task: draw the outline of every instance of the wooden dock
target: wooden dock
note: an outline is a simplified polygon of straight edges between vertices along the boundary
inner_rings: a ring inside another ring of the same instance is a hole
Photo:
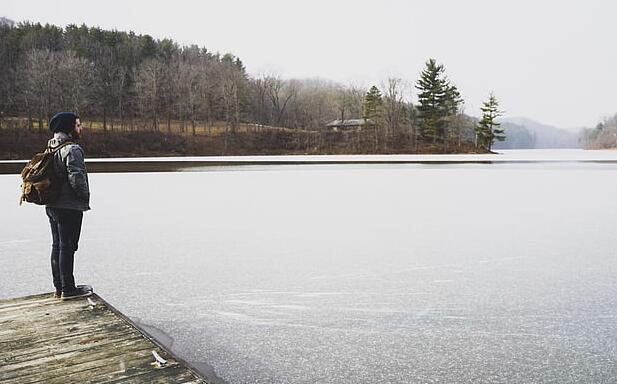
[[[4,300],[0,300],[0,384],[17,383],[21,384],[32,383],[187,383],[206,383],[206,380],[159,344],[151,337],[139,329],[127,318],[95,294],[87,298],[64,301],[54,298],[51,293]]]

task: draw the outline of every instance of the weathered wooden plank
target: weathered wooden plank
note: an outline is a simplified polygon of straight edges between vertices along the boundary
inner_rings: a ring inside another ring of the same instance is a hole
[[[54,300],[51,292],[44,294],[40,294],[21,297],[12,298],[8,299],[4,299],[0,301],[0,309],[12,306],[18,306],[27,304],[35,302],[50,302]]]
[[[4,313],[0,313],[0,325],[9,326],[15,321],[41,322],[53,325],[54,323],[49,321],[49,317],[57,316],[59,313],[63,316],[67,316],[67,319],[72,319],[76,322],[79,322],[78,318],[70,317],[69,315],[78,313],[83,309],[88,308],[87,303],[82,303],[60,304],[59,300],[55,299],[58,303],[47,306],[40,306],[30,307],[13,311],[8,311]]]
[[[44,369],[40,369],[30,370],[21,375],[13,377],[7,380],[5,384],[14,383],[22,383],[51,382],[55,380],[64,380],[68,376],[95,377],[96,373],[95,368],[103,367],[103,372],[107,371],[112,372],[120,370],[122,362],[130,362],[138,361],[139,358],[151,360],[151,345],[136,345],[138,346],[126,347],[118,350],[116,356],[110,356],[107,354],[97,354],[89,355],[88,358],[77,358],[72,361],[68,360],[44,366]],[[127,366],[132,369],[131,365]]]
[[[51,297],[41,299],[24,302],[12,303],[14,304],[0,306],[0,314],[7,313],[14,311],[19,311],[27,309],[37,308],[37,309],[42,307],[49,306],[56,306],[58,300]]]
[[[29,316],[43,317],[61,313],[69,316],[71,310],[77,310],[88,307],[88,302],[83,300],[60,301],[59,299],[50,299],[49,304],[36,304],[20,307],[12,307],[0,312],[0,321],[4,321],[6,319],[17,319]]]
[[[0,348],[0,362],[9,352],[12,357],[20,356],[19,349],[27,349],[30,353],[46,347],[51,343],[55,345],[63,345],[78,337],[85,336],[89,333],[94,333],[98,337],[105,338],[98,333],[105,332],[112,336],[119,332],[133,332],[136,336],[141,334],[129,324],[120,319],[111,311],[107,309],[98,309],[88,312],[81,310],[88,305],[73,306],[69,312],[65,306],[58,305],[62,310],[57,314],[51,317],[41,317],[37,318],[27,314],[22,318],[14,321],[11,327],[11,337],[2,342],[3,348]]]
[[[145,383],[158,384],[172,384],[184,383],[197,380],[190,372],[183,371],[178,367],[173,367],[163,370],[158,370],[130,377],[107,382],[107,383],[130,384],[141,384]],[[205,380],[200,381],[197,383],[205,383]]]
[[[139,329],[128,319],[95,294],[92,298],[99,304],[93,309],[85,298],[64,302],[53,298],[49,293],[5,300],[0,300],[0,384],[63,383],[194,383],[205,383],[206,381]],[[151,353],[155,349],[168,363],[163,367],[158,368],[152,365],[154,358]]]
[[[127,326],[120,326],[114,323],[109,324],[105,323],[101,324],[95,324],[66,333],[50,333],[42,334],[32,333],[26,336],[20,334],[16,339],[9,339],[2,343],[0,350],[0,362],[8,358],[15,358],[22,355],[34,353],[38,349],[61,343],[66,340],[77,338],[87,337],[88,335],[99,336],[122,332],[137,332]]]
[[[10,302],[5,302],[4,300],[0,302],[0,314],[7,313],[14,311],[55,307],[59,304],[59,300],[56,298],[54,298],[52,293],[43,295],[31,296],[24,300],[9,299]],[[78,304],[70,301],[66,301],[62,304],[69,305],[75,305]]]
[[[18,334],[26,334],[34,332],[41,335],[48,333],[58,333],[69,332],[99,324],[103,324],[116,321],[116,316],[111,312],[97,314],[93,316],[82,312],[82,309],[70,309],[71,316],[61,313],[51,314],[48,316],[36,316],[29,314],[25,314],[18,318],[13,319],[10,323],[5,325],[5,336],[15,339]],[[23,328],[27,326],[28,332]]]
[[[123,349],[122,353],[114,356],[107,356],[99,360],[93,361],[87,360],[81,361],[69,366],[64,367],[56,372],[62,375],[57,375],[52,378],[46,374],[45,383],[62,383],[66,378],[70,378],[74,382],[90,382],[94,381],[98,378],[104,377],[108,380],[118,376],[125,371],[145,370],[151,371],[155,368],[149,364],[153,361],[150,348],[143,349],[131,348],[129,349]],[[29,381],[30,384],[39,381]]]
[[[92,333],[96,333],[118,331],[123,330],[136,332],[128,326],[123,324],[109,323],[94,323],[87,326],[71,329],[61,330],[64,332],[33,332],[27,333],[16,331],[11,333],[12,337],[8,337],[1,343],[0,354],[0,360],[12,350],[37,348],[35,346],[50,343],[57,343],[62,341],[63,339],[86,335]],[[14,353],[9,354],[14,355]]]
[[[142,335],[128,332],[111,332],[108,334],[90,334],[82,335],[65,339],[56,344],[52,343],[48,343],[39,347],[35,347],[31,349],[22,349],[18,352],[5,358],[0,360],[4,364],[16,365],[22,363],[33,362],[39,359],[44,358],[49,355],[50,351],[53,351],[54,355],[61,357],[64,353],[73,352],[82,352],[97,347],[101,348],[107,345],[121,342],[125,340],[139,340]],[[0,368],[0,373],[4,371]],[[91,343],[99,343],[94,345]]]
[[[47,372],[69,365],[71,361],[85,358],[98,360],[108,354],[122,344],[127,345],[137,344],[144,348],[150,348],[148,343],[138,336],[134,336],[129,339],[122,337],[115,338],[99,344],[80,347],[72,346],[59,350],[51,347],[48,354],[34,356],[30,359],[24,362],[20,362],[13,364],[8,361],[6,366],[0,368],[0,377],[5,377],[10,378],[20,376],[25,376],[43,370]]]
[[[152,366],[153,358],[150,350],[145,350],[127,357],[123,356],[118,356],[114,359],[108,359],[102,364],[97,364],[90,362],[80,364],[73,370],[67,372],[67,374],[52,380],[45,381],[45,383],[54,384],[61,384],[65,383],[67,379],[74,382],[83,382],[87,378],[88,383],[119,381],[123,382],[130,379],[154,372],[156,371],[155,376],[174,376],[180,373],[190,378],[196,378],[184,367],[180,366],[176,363],[160,368],[155,368]],[[35,382],[27,382],[30,384]]]

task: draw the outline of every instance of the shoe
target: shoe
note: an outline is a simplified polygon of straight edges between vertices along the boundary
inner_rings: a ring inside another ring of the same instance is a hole
[[[60,290],[56,290],[53,294],[52,298],[60,299],[62,294],[62,291]]]
[[[92,291],[85,289],[81,287],[77,287],[72,290],[64,292],[62,292],[61,296],[61,300],[69,300],[78,298],[82,297],[86,297],[92,295]]]
[[[87,284],[82,284],[84,285],[76,285],[76,288],[85,290],[93,292],[93,288],[92,286]]]

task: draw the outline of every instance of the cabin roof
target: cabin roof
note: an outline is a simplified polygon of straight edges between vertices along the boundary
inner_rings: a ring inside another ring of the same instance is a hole
[[[343,120],[339,119],[334,120],[327,124],[326,127],[352,127],[366,125],[371,125],[375,123],[370,119],[366,119],[360,118],[358,119],[347,119]]]

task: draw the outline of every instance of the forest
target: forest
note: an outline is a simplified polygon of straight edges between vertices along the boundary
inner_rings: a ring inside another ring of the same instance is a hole
[[[604,119],[597,124],[595,128],[586,129],[583,134],[584,146],[587,149],[612,149],[617,148],[617,114],[615,115]]]
[[[285,79],[276,74],[249,75],[241,59],[230,53],[221,54],[196,45],[182,46],[169,39],[156,39],[150,36],[83,25],[58,26],[28,22],[17,23],[0,17],[0,126],[3,136],[0,146],[0,156],[5,159],[30,157],[43,136],[49,135],[46,126],[48,119],[58,111],[69,110],[78,113],[89,132],[84,140],[89,155],[102,156],[187,155],[313,154],[428,153],[487,152],[495,140],[502,140],[503,132],[495,121],[500,115],[496,98],[492,94],[485,105],[492,108],[479,120],[464,114],[464,101],[457,88],[445,73],[445,67],[430,58],[418,80],[391,78],[368,89],[321,79]],[[418,94],[418,102],[414,104],[409,98],[411,88]]]

